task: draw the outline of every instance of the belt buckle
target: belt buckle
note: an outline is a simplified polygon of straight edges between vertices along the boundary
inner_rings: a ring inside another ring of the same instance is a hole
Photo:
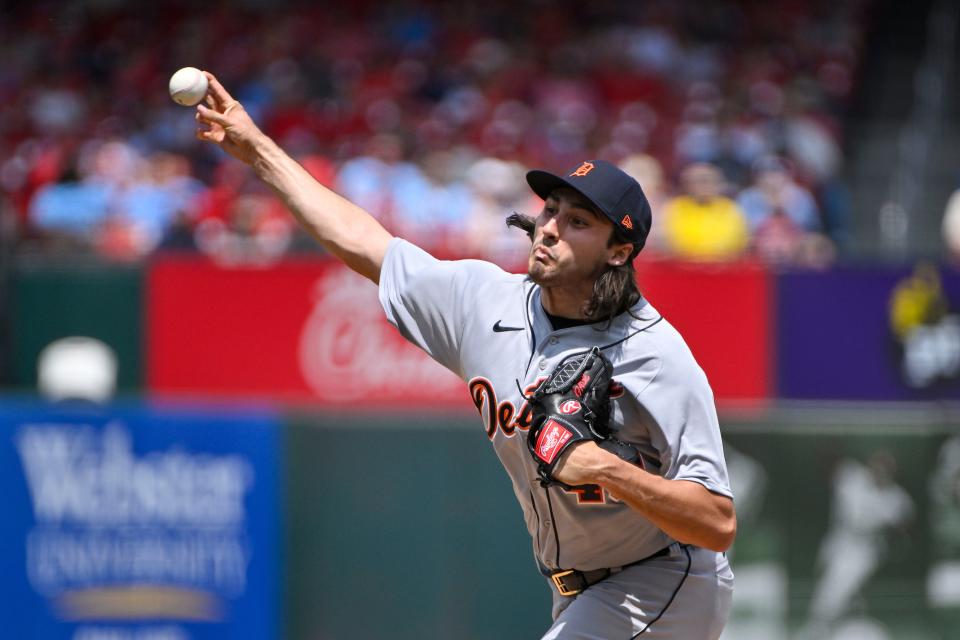
[[[568,589],[564,583],[563,578],[576,572],[573,570],[567,570],[565,571],[561,571],[551,574],[551,578],[561,596],[571,596],[578,595],[583,589]]]

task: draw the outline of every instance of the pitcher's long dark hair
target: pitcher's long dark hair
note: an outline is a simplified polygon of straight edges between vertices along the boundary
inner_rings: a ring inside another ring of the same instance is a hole
[[[628,310],[640,299],[641,295],[636,282],[636,275],[632,259],[636,253],[634,249],[630,258],[623,265],[610,265],[594,282],[592,296],[582,309],[586,319],[593,323],[605,321],[609,324],[615,317]],[[515,212],[506,218],[507,226],[523,230],[532,241],[535,228],[535,219],[529,216]],[[631,242],[614,227],[607,245]]]

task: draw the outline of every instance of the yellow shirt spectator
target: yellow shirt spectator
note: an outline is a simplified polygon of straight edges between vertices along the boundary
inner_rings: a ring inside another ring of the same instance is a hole
[[[670,252],[682,258],[708,261],[731,260],[737,258],[747,249],[749,242],[749,228],[744,214],[733,200],[722,196],[701,200],[688,196],[679,196],[668,202],[664,214],[664,229],[666,245]]]

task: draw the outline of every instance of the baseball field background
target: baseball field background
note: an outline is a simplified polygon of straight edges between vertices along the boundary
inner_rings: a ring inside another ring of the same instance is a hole
[[[223,2],[204,8],[177,1],[73,0],[0,4],[0,87],[0,272],[0,636],[80,640],[538,638],[549,625],[549,587],[537,570],[519,509],[463,383],[412,347],[383,319],[375,287],[318,250],[247,170],[193,139],[193,115],[165,95],[168,75],[186,64],[214,70],[268,132],[322,181],[359,202],[393,230],[445,258],[478,257],[521,271],[526,240],[503,226],[503,215],[537,208],[522,180],[525,168],[566,166],[585,157],[605,157],[637,176],[654,205],[654,235],[636,264],[641,291],[685,336],[715,392],[738,513],[739,534],[730,555],[737,582],[728,640],[946,640],[960,637],[960,234],[960,106],[956,60],[960,7],[948,0],[755,3],[737,1],[449,2]],[[720,221],[686,216],[691,200],[737,206],[748,236],[744,245]],[[53,376],[62,393],[53,395],[39,373],[55,345],[81,345]],[[708,166],[718,181],[705,187],[690,181],[689,166]],[[104,370],[115,383],[98,402],[89,400]]]

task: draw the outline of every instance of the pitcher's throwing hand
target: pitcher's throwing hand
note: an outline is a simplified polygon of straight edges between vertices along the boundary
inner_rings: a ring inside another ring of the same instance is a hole
[[[201,140],[216,143],[232,156],[247,164],[252,164],[255,157],[255,145],[266,137],[253,121],[240,103],[232,97],[212,73],[204,71],[209,83],[209,90],[204,104],[197,105],[196,119],[200,125],[197,130],[196,137]]]

